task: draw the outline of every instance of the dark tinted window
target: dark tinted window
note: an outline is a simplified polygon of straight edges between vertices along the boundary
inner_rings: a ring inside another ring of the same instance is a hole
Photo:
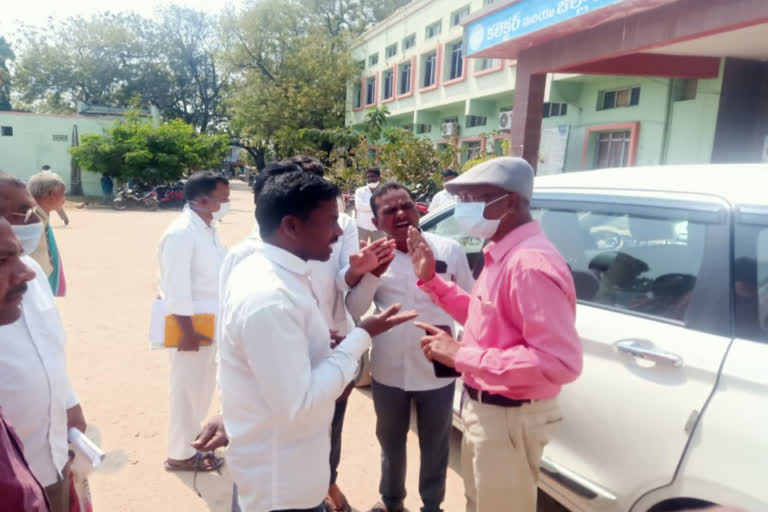
[[[574,211],[538,209],[535,213],[547,235],[565,258],[572,271],[579,300],[641,314],[655,316],[674,321],[685,322],[689,304],[698,280],[703,259],[707,225],[679,218],[655,218],[623,213],[609,213],[585,210]]]
[[[757,341],[768,342],[768,216],[765,217],[765,225],[738,225],[736,229],[734,262],[733,267],[733,289],[734,321],[735,333],[737,337]]]

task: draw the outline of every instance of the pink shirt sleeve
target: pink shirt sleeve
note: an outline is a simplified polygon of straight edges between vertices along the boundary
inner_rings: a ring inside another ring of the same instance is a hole
[[[516,323],[522,326],[522,337],[525,343],[505,349],[464,346],[459,349],[456,359],[456,369],[463,373],[468,373],[493,385],[501,385],[511,388],[521,385],[528,387],[541,383],[561,385],[571,382],[577,378],[582,368],[582,349],[580,339],[575,329],[575,305],[551,277],[539,270],[529,269],[516,274],[510,286],[510,309],[502,313],[515,317]]]
[[[458,322],[463,325],[466,323],[468,313],[470,298],[470,294],[453,282],[448,282],[436,273],[430,281],[426,282],[419,280],[417,284],[421,290],[428,294],[433,302],[439,306]]]

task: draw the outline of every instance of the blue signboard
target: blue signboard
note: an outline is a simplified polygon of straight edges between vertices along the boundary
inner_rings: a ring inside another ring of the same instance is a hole
[[[578,17],[593,11],[622,2],[623,0],[521,0],[520,2],[471,23],[465,29],[466,44],[468,56],[494,46],[541,30]]]

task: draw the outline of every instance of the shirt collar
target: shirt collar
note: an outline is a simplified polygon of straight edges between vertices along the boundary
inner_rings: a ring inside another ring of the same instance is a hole
[[[262,250],[265,256],[274,263],[281,266],[291,272],[296,274],[309,276],[311,271],[309,264],[300,258],[286,250],[266,242],[264,242]]]
[[[191,220],[192,224],[197,228],[203,228],[212,229],[215,224],[212,220],[211,225],[206,224],[206,222],[187,204],[186,204],[183,211]]]
[[[34,207],[35,212],[37,213],[43,223],[43,224],[47,224],[49,221],[49,214],[43,208],[38,205]]]
[[[541,233],[541,227],[539,221],[531,221],[513,230],[509,233],[499,242],[490,242],[483,250],[486,256],[495,262],[501,261],[510,251],[526,240]]]

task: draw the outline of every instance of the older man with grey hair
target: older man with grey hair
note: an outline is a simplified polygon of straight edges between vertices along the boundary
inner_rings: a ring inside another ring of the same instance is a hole
[[[66,283],[61,258],[54,234],[50,224],[50,215],[52,211],[60,210],[65,201],[66,184],[60,176],[49,170],[32,175],[29,181],[28,188],[38,205],[36,212],[43,224],[43,232],[37,249],[31,256],[41,266],[47,277],[52,290],[55,296],[64,296],[66,292]]]
[[[582,345],[575,328],[576,298],[573,280],[568,265],[531,215],[530,204],[533,188],[533,168],[520,158],[503,157],[482,163],[447,184],[445,189],[459,198],[454,215],[458,224],[470,236],[487,239],[489,243],[484,248],[485,266],[470,294],[437,274],[434,254],[421,233],[413,227],[409,230],[408,246],[420,288],[465,328],[461,344],[443,331],[429,324],[415,323],[428,333],[421,342],[425,357],[455,369],[462,374],[467,399],[461,412],[465,430],[461,452],[468,512],[535,512],[540,464],[543,450],[562,418],[556,401],[562,386],[576,379],[582,370]]]

